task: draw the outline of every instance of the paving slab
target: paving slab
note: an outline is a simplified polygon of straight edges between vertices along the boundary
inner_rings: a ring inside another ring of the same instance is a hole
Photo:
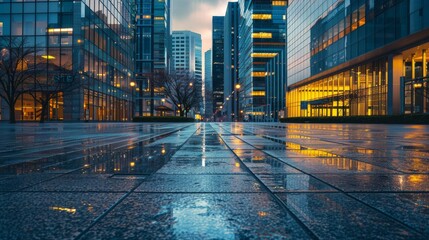
[[[127,238],[142,239],[236,239],[308,239],[308,235],[290,215],[281,210],[268,194],[156,194],[134,193],[123,202],[85,234],[82,239],[123,239]]]

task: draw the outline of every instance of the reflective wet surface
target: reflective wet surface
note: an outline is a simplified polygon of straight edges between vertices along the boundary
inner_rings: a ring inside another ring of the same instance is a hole
[[[312,238],[429,239],[429,126],[334,124],[219,123],[188,123],[178,124],[156,123],[121,123],[19,124],[13,126],[0,122],[0,239],[249,239],[307,239]]]

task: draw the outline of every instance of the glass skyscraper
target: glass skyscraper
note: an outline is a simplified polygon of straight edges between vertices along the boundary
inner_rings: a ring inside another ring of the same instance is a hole
[[[205,106],[205,117],[206,119],[210,119],[212,117],[213,113],[213,107],[212,98],[213,94],[212,93],[213,89],[212,84],[212,49],[208,50],[204,53],[204,80],[203,95]]]
[[[285,105],[286,73],[286,15],[287,1],[243,0],[239,0],[240,11],[239,48],[239,62],[240,66],[239,79],[241,86],[239,93],[239,101],[240,109],[244,111],[244,119],[251,121],[268,121],[277,119],[279,110],[284,109]]]
[[[224,94],[224,17],[218,16],[214,16],[212,20],[212,73],[213,107],[213,111],[216,112],[215,117],[221,117],[221,113],[223,105],[224,97],[223,92]]]
[[[171,52],[170,21],[170,0],[135,0],[137,9],[136,20],[136,77],[137,83],[136,94],[137,98],[136,102],[135,115],[143,116],[159,114],[155,110],[157,106],[162,105],[162,100],[165,96],[158,91],[158,88],[151,79],[155,71],[170,71]]]
[[[199,88],[198,89],[199,96],[202,96],[202,46],[202,42],[201,35],[197,33],[189,31],[173,31],[172,36],[172,43],[173,69],[179,73],[184,71],[189,73],[194,78],[195,82],[193,87]],[[203,103],[202,98],[200,104],[201,109],[199,109],[196,111],[202,113]]]
[[[405,90],[401,86],[401,77],[406,80],[427,77],[427,50],[429,46],[429,1],[411,0],[350,0],[304,1],[295,0],[289,1],[288,14],[288,74],[287,113],[288,117],[339,116],[356,116],[389,115],[408,113],[428,113],[427,82],[410,86],[410,96],[401,96]],[[411,108],[404,107],[410,102],[414,103]]]
[[[131,94],[130,83],[133,78],[134,68],[133,7],[134,1],[122,0],[93,0],[71,1],[0,1],[0,28],[1,48],[5,47],[7,41],[19,39],[25,42],[27,48],[34,48],[34,53],[24,62],[29,66],[35,66],[44,74],[37,74],[38,79],[41,83],[45,79],[56,78],[58,74],[64,77],[72,72],[77,73],[83,86],[71,92],[63,92],[50,102],[48,118],[52,120],[81,121],[123,121],[130,120],[131,114]],[[41,106],[28,94],[24,94],[18,100],[15,106],[17,120],[37,120],[40,116]],[[3,110],[2,119],[8,118]]]
[[[224,27],[224,105],[223,109],[226,117],[225,120],[228,121],[236,121],[239,115],[237,105],[237,95],[235,87],[238,82],[238,69],[239,71],[238,56],[239,52],[238,50],[238,46],[239,10],[239,6],[237,2],[229,2],[228,5],[225,16]]]

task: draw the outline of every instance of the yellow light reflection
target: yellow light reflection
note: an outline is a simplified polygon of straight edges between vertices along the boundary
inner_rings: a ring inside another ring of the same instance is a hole
[[[50,209],[50,210],[63,212],[72,213],[70,214],[75,214],[77,210],[74,208],[69,208],[63,207],[53,206],[48,208]]]
[[[135,162],[130,162],[130,167],[135,167]]]

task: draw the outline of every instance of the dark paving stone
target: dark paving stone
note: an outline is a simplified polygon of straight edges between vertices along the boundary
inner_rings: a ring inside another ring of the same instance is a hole
[[[378,209],[387,214],[408,225],[429,236],[429,194],[427,193],[370,193],[366,194],[362,193],[356,193],[352,195],[369,205]]]
[[[37,192],[31,193],[11,193],[0,196],[0,239],[73,239],[89,226],[95,218],[96,218],[112,205],[116,200],[120,198],[121,194],[107,193],[41,193]]]
[[[95,174],[67,174],[49,181],[44,182],[33,187],[26,189],[26,191],[91,191],[114,192],[126,192],[130,190],[142,182],[142,178],[137,178],[133,176],[123,179],[111,178],[111,175]]]
[[[242,173],[247,172],[241,168],[239,162],[232,158],[174,158],[160,169],[156,173],[171,174],[221,174]]]
[[[314,178],[308,175],[304,174],[257,174],[258,178],[273,192],[336,192],[337,190]]]
[[[268,159],[266,160],[248,162],[243,163],[249,168],[251,172],[258,175],[259,174],[285,174],[302,173],[302,172],[283,163],[282,162],[275,159]]]
[[[211,158],[215,157],[224,158],[232,158],[236,156],[230,151],[228,150],[223,150],[211,152],[202,152],[186,151],[178,150],[174,155],[174,157],[202,157]]]
[[[297,223],[276,204],[270,198],[267,194],[137,194],[132,194],[85,234],[83,239],[124,239],[128,238],[139,239],[269,239],[305,239],[309,237]]]
[[[277,194],[291,211],[318,237],[324,239],[426,239],[423,235],[387,217],[383,214],[341,193],[288,193],[284,194]]]
[[[261,192],[261,186],[252,176],[232,174],[228,175],[182,175],[160,174],[154,174],[145,180],[136,190],[138,192],[169,192],[173,193],[194,192],[229,192],[233,193],[248,192]]]
[[[339,158],[336,157],[332,158],[278,158],[282,161],[293,166],[302,170],[308,173],[397,173],[396,171],[377,166],[367,163],[361,161],[357,161],[347,158]]]
[[[0,192],[3,191],[16,191],[20,189],[32,186],[47,180],[56,178],[56,177],[60,176],[59,174],[39,173],[35,173],[33,174],[15,175],[15,176],[1,180],[0,181]]]
[[[400,192],[405,191],[422,191],[429,192],[429,175],[415,174],[404,175],[390,174],[315,174],[318,178],[346,192],[389,192],[396,191]]]

